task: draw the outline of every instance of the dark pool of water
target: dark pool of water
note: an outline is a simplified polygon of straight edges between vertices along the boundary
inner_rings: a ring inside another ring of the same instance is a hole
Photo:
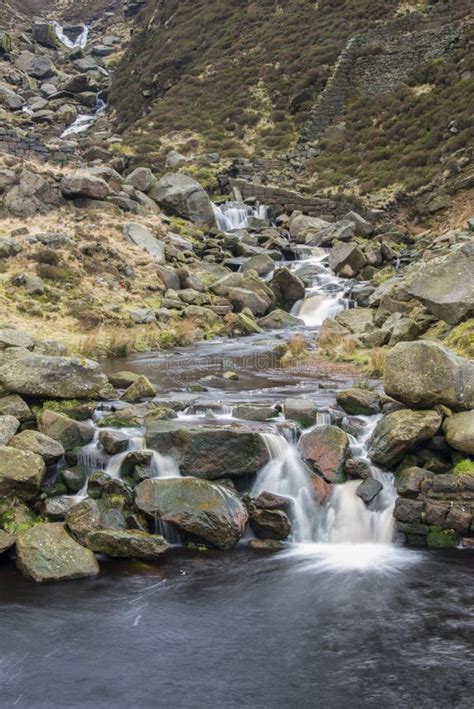
[[[312,555],[263,557],[244,549],[229,554],[176,552],[161,566],[132,565],[124,562],[104,563],[101,576],[92,580],[40,586],[26,580],[8,563],[0,563],[0,707],[91,707],[228,708],[321,707],[325,708],[406,707],[471,707],[474,687],[473,646],[473,554],[451,552],[419,553],[400,551],[391,564],[367,570],[334,568],[324,563],[315,563]]]

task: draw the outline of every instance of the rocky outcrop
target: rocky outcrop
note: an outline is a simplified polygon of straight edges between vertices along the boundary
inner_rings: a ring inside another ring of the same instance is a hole
[[[157,479],[143,481],[136,489],[136,504],[138,508],[153,518],[157,517],[165,522],[170,523],[180,531],[194,538],[222,549],[231,549],[244,534],[248,516],[246,509],[234,492],[227,487],[196,478],[189,477],[180,479]]]
[[[386,354],[384,370],[384,387],[387,394],[411,407],[426,408],[439,404],[443,404],[456,411],[474,409],[474,364],[468,360],[457,356],[447,348],[429,341],[401,342]]]

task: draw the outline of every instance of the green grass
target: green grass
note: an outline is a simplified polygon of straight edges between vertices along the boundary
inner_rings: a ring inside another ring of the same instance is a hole
[[[474,461],[470,459],[466,458],[458,462],[453,469],[454,475],[461,477],[468,475],[474,475]]]

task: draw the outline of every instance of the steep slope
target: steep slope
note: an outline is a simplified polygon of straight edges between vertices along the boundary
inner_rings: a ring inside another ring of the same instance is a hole
[[[111,101],[116,110],[119,126],[127,131],[127,142],[143,156],[159,152],[161,144],[176,142],[181,132],[201,140],[207,149],[218,149],[227,155],[284,150],[290,145],[309,116],[309,110],[331,73],[332,67],[349,36],[396,14],[399,0],[322,0],[318,4],[301,0],[212,0],[149,0],[137,23],[130,49],[116,71]]]

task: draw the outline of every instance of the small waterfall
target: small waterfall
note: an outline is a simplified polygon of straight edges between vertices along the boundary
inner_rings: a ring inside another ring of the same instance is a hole
[[[57,21],[52,24],[54,24],[56,35],[61,42],[63,44],[70,49],[79,48],[85,48],[87,44],[89,32],[89,28],[85,25],[83,25],[83,29],[75,39],[71,40],[64,32],[63,26],[61,26]]]
[[[88,479],[94,472],[104,471],[108,465],[109,457],[98,444],[99,432],[98,428],[95,432],[93,441],[80,449],[78,456],[78,466],[84,470]]]
[[[173,478],[182,477],[179,468],[176,462],[172,457],[163,455],[153,450],[151,465],[154,478]]]
[[[213,204],[213,208],[217,226],[219,230],[226,232],[236,231],[234,230],[244,229],[248,227],[250,218],[254,217],[263,220],[267,221],[267,208],[263,205],[258,205],[255,209],[243,203],[228,202],[221,205]]]
[[[106,102],[101,97],[102,91],[99,91],[96,98],[96,106],[94,114],[79,114],[74,122],[61,133],[61,138],[65,138],[71,135],[79,134],[88,130],[106,110]]]
[[[318,411],[316,414],[316,426],[331,425],[332,423],[332,416],[330,412],[328,411]]]
[[[292,541],[299,542],[314,540],[318,513],[318,507],[313,495],[309,476],[295,446],[285,439],[283,435],[275,433],[261,433],[270,456],[270,462],[261,470],[251,493],[256,496],[263,491],[267,491],[293,499],[292,515]]]
[[[305,298],[294,306],[292,314],[303,320],[308,327],[320,327],[327,318],[333,317],[339,312],[348,307],[348,301],[345,296],[347,281],[336,276],[325,263],[328,254],[324,252],[320,255],[297,262],[297,268],[306,263],[317,267],[320,272],[316,275],[314,286],[307,289]]]

